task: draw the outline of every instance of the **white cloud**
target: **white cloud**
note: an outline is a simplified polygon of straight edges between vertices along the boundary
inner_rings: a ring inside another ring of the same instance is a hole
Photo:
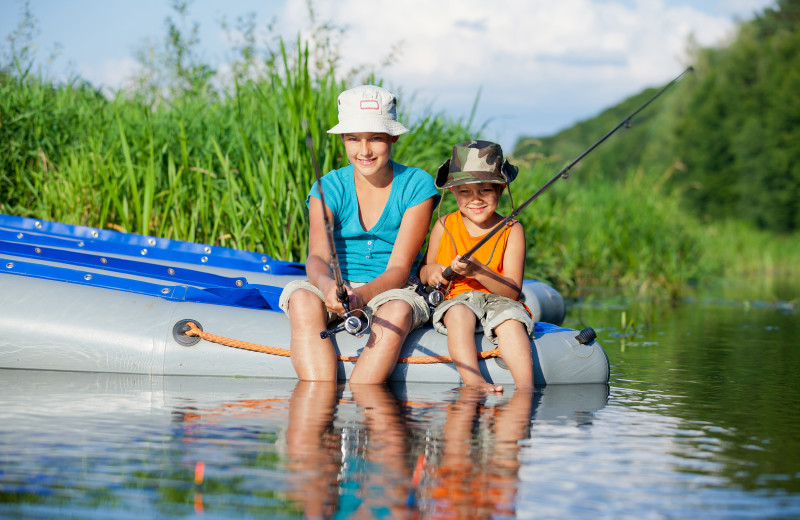
[[[115,89],[125,84],[134,74],[140,66],[134,58],[130,57],[115,59],[107,59],[95,64],[90,64],[84,63],[79,66],[81,76],[98,88],[110,88]]]
[[[717,4],[720,10],[720,14],[726,15],[742,19],[748,19],[753,17],[754,15],[759,14],[767,7],[775,7],[777,0],[717,0]]]
[[[495,118],[508,146],[520,132],[550,132],[593,114],[586,111],[592,106],[597,111],[648,86],[660,85],[675,76],[687,65],[686,46],[690,34],[703,46],[714,45],[732,33],[735,25],[729,14],[711,14],[691,5],[659,0],[612,1],[574,0],[512,0],[488,3],[483,0],[403,0],[343,0],[317,7],[319,18],[348,27],[342,50],[343,66],[347,68],[366,63],[377,63],[390,52],[392,45],[402,42],[400,59],[382,74],[392,85],[436,101],[436,106],[453,113],[468,114],[479,87],[483,87],[480,115],[482,119]],[[290,0],[286,6],[296,22],[305,19],[305,1]],[[740,0],[737,13],[764,5],[766,0]],[[555,119],[562,112],[560,125]]]
[[[539,135],[548,134],[594,114],[645,87],[662,84],[678,74],[687,63],[686,44],[690,34],[702,46],[713,45],[729,36],[735,27],[734,16],[746,19],[776,2],[767,0],[501,0],[492,3],[481,0],[343,0],[324,2],[313,2],[318,20],[349,28],[342,35],[342,71],[361,65],[378,66],[399,44],[399,53],[392,65],[377,74],[407,98],[416,93],[416,108],[431,103],[434,109],[456,117],[468,115],[479,89],[483,89],[477,115],[478,123],[493,120],[486,137],[497,139],[509,147],[520,133]],[[97,86],[122,86],[138,66],[133,57],[114,57],[134,47],[141,36],[159,32],[164,14],[152,15],[152,24],[126,24],[125,30],[114,24],[133,15],[128,12],[91,21],[87,18],[64,25],[53,10],[35,13],[44,20],[43,34],[59,34],[66,52],[92,52],[92,56],[64,56],[77,62],[80,74]],[[263,2],[244,0],[223,8],[213,2],[199,0],[195,7],[204,28],[204,46],[207,56],[222,59],[230,54],[231,40],[217,28],[217,20],[223,12],[233,21],[238,11],[259,11],[259,28],[275,16],[278,30],[291,45],[301,29],[306,37],[311,37],[306,0],[286,0],[266,6]],[[89,25],[105,27],[115,35],[98,47]],[[222,74],[226,73],[224,65],[216,64]],[[260,42],[270,37],[259,33]]]

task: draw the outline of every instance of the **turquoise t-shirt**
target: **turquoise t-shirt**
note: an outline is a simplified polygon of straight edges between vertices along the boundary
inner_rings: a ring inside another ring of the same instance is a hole
[[[381,217],[370,230],[363,229],[358,216],[358,202],[355,189],[354,170],[352,165],[329,172],[322,179],[326,204],[333,214],[334,240],[343,278],[355,282],[370,282],[385,271],[396,239],[404,212],[434,196],[437,204],[440,196],[435,187],[432,176],[423,170],[402,165],[392,161],[393,171],[393,179],[390,195]],[[306,202],[313,196],[320,199],[317,182],[312,187]],[[412,268],[412,272],[416,271],[423,255],[419,252]]]

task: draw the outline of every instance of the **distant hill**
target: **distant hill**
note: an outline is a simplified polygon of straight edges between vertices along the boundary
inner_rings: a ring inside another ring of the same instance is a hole
[[[630,167],[636,167],[656,155],[659,162],[668,162],[670,153],[665,150],[665,141],[671,140],[671,132],[663,123],[669,114],[664,105],[668,97],[677,95],[675,86],[634,118],[629,128],[621,128],[612,136],[579,163],[575,168],[590,172],[593,179],[614,179],[625,174]],[[559,165],[566,165],[616,126],[657,92],[656,87],[643,91],[604,111],[595,117],[581,122],[550,137],[521,138],[514,149],[514,156],[519,158],[530,157],[540,154]],[[663,154],[655,151],[664,150]]]
[[[627,175],[633,168],[660,174],[674,167],[672,182],[682,187],[687,205],[703,217],[712,219],[743,218],[762,228],[782,232],[800,231],[800,29],[800,3],[795,0],[779,0],[776,9],[768,9],[755,19],[740,26],[737,36],[726,48],[697,48],[693,61],[695,73],[687,77],[637,116],[629,129],[621,129],[579,165],[593,181],[608,182]],[[565,165],[596,141],[655,93],[657,89],[648,89],[595,116],[553,136],[519,139],[513,154],[521,158],[541,154]]]

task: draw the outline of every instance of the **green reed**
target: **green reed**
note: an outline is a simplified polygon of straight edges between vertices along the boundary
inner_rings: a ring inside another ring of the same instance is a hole
[[[261,78],[236,81],[227,92],[213,92],[206,88],[187,89],[177,98],[153,98],[150,92],[120,92],[109,100],[86,84],[53,86],[35,77],[0,76],[0,211],[72,223],[254,250],[282,259],[303,260],[307,250],[308,225],[305,198],[315,178],[305,140],[306,130],[310,131],[323,172],[347,164],[339,137],[325,133],[337,120],[336,96],[348,86],[331,70],[311,73],[308,49],[298,41],[291,50],[281,43],[280,52]],[[447,157],[451,145],[471,137],[467,124],[424,113],[421,120],[411,125],[410,135],[402,136],[395,150],[396,160],[431,170]]]
[[[336,97],[351,84],[333,71],[310,64],[309,49],[298,41],[288,47],[283,41],[258,77],[237,76],[230,86],[209,88],[207,69],[180,88],[167,95],[150,88],[117,92],[112,99],[80,80],[54,86],[44,78],[0,71],[0,212],[143,234],[253,250],[282,259],[303,261],[307,250],[308,225],[305,198],[315,178],[305,140],[305,132],[310,130],[323,172],[347,164],[339,137],[325,133],[337,120]],[[783,238],[732,222],[706,222],[690,215],[681,205],[682,193],[666,187],[672,171],[656,172],[633,168],[617,181],[577,167],[568,181],[560,181],[520,214],[528,244],[526,277],[546,280],[569,296],[591,287],[620,287],[635,295],[660,295],[675,300],[703,281],[718,277],[798,276],[800,245],[790,237]],[[450,154],[452,144],[480,136],[470,118],[462,122],[423,110],[411,112],[401,98],[401,120],[411,129],[394,147],[395,160],[433,172]],[[552,161],[536,155],[511,159],[523,169],[511,189],[518,205],[560,169]],[[452,196],[446,196],[441,214],[455,210]],[[500,212],[510,210],[505,201]]]

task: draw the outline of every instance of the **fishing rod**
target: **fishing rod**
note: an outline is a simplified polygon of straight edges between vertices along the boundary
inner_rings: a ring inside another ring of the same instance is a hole
[[[367,325],[362,318],[353,315],[350,309],[348,296],[342,276],[337,252],[335,247],[332,223],[328,217],[320,169],[315,155],[313,137],[307,129],[306,136],[306,145],[310,151],[313,167],[317,180],[322,208],[322,212],[329,250],[330,263],[336,285],[336,295],[345,310],[342,323],[330,329],[320,332],[320,338],[325,339],[343,330],[353,335],[361,336]]]
[[[484,244],[493,236],[506,226],[513,225],[513,221],[518,214],[552,185],[560,178],[567,179],[570,171],[575,165],[623,126],[630,127],[630,121],[634,117],[680,79],[695,69],[690,66],[679,75],[669,82],[647,101],[628,116],[560,171],[528,199],[515,209],[469,250],[461,256],[461,260],[465,262]],[[429,304],[435,306],[443,300],[443,284],[438,284],[426,297]],[[451,280],[455,274],[451,267],[447,266],[443,273],[444,279]],[[439,291],[438,295],[433,291]]]

